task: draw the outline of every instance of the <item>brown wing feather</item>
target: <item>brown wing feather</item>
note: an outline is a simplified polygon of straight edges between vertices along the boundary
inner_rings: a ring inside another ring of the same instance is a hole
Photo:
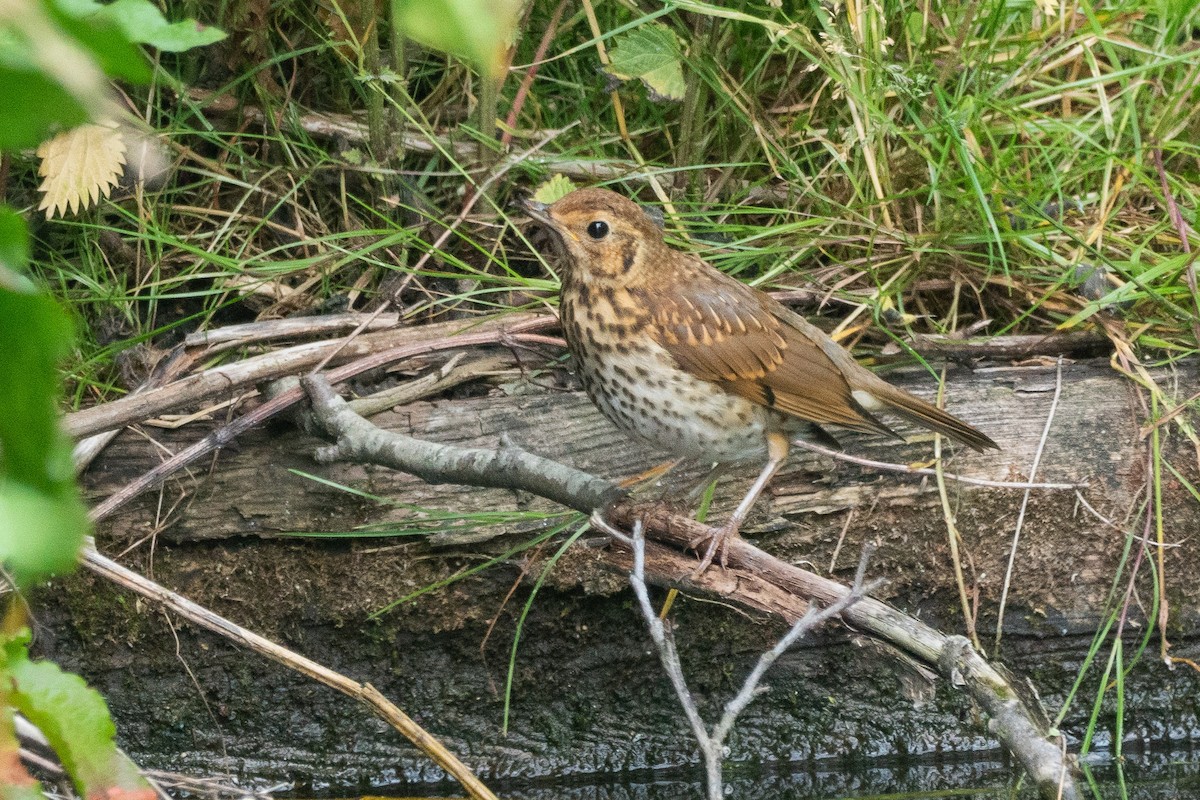
[[[872,399],[872,410],[879,405],[917,424],[941,432],[979,450],[999,448],[988,436],[944,411],[890,384],[857,363],[849,353],[823,332],[771,298],[715,270],[696,258],[674,267],[682,272],[672,282],[678,293],[656,296],[655,337],[688,372],[759,404],[819,424],[833,424],[859,431],[897,435],[855,399],[855,392],[863,392]]]
[[[799,328],[780,318],[770,298],[695,261],[677,293],[656,298],[656,340],[667,349],[683,368],[702,379],[712,381],[749,400],[815,423],[834,424],[863,432],[893,433],[854,400],[842,369],[818,342]]]

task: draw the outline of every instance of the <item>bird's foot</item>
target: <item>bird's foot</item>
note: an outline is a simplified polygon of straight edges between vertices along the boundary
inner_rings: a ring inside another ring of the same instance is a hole
[[[708,543],[700,562],[693,574],[698,575],[707,570],[719,554],[719,562],[722,568],[726,567],[726,562],[729,543],[738,536],[739,525],[731,521],[717,529],[710,535],[703,536],[690,542],[689,546],[697,552],[707,537]]]

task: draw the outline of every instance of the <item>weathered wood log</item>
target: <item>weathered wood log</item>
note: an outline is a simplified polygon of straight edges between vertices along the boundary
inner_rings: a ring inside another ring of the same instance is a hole
[[[316,439],[277,426],[247,436],[217,458],[209,471],[175,481],[166,491],[167,506],[180,509],[165,519],[147,511],[159,500],[143,500],[118,513],[104,529],[127,541],[158,529],[163,540],[181,542],[320,531],[349,531],[360,525],[417,522],[423,515],[409,507],[389,508],[296,475],[292,470],[309,472],[410,507],[468,513],[553,509],[552,503],[516,496],[509,490],[426,484],[412,476],[342,464],[316,467],[310,458]],[[844,527],[847,537],[834,567],[852,565],[855,551],[845,549],[868,533],[881,539],[881,558],[896,558],[903,573],[927,561],[922,553],[941,553],[946,536],[934,480],[878,471],[801,452],[791,457],[746,530],[772,535],[776,553],[828,567]],[[580,393],[542,393],[417,404],[372,418],[382,427],[453,444],[494,447],[504,435],[525,449],[606,477],[629,476],[655,466],[663,456],[624,435],[601,417]],[[1061,395],[1036,478],[1047,482],[1088,484],[1081,494],[1092,508],[1119,525],[1128,525],[1147,478],[1145,444],[1137,438],[1141,420],[1131,384],[1101,363],[1064,366]],[[1122,535],[1085,510],[1072,492],[1034,490],[1027,510],[1017,587],[1031,605],[1091,616],[1103,598]],[[1004,448],[998,453],[975,453],[961,448],[947,459],[947,471],[1001,481],[1027,480],[1057,384],[1054,367],[1000,367],[952,371],[947,382],[948,408],[990,434]],[[956,518],[978,572],[987,573],[979,587],[987,596],[1000,579],[1006,548],[1025,493],[950,483]],[[178,431],[148,431],[145,437],[126,434],[106,452],[86,481],[92,498],[102,497],[152,465],[163,447],[173,451],[200,434],[191,427]],[[930,436],[920,434],[906,445],[882,438],[844,436],[848,453],[878,460],[906,463],[930,458]],[[1200,528],[1200,508],[1177,480],[1166,480],[1168,541]],[[756,467],[750,465],[721,481],[714,510],[717,515],[730,508]],[[493,525],[430,537],[434,544],[461,544],[498,535],[505,527]],[[929,375],[910,371],[892,378],[917,394],[932,395]],[[1196,464],[1189,447],[1176,450],[1172,463],[1194,480]],[[1179,375],[1178,396],[1188,397],[1200,382],[1195,375]]]
[[[689,747],[664,720],[677,717],[644,649],[636,620],[607,595],[624,590],[623,578],[595,573],[595,552],[578,546],[558,563],[549,585],[570,592],[543,594],[525,628],[539,657],[518,658],[516,739],[496,736],[497,698],[487,686],[502,680],[508,640],[495,633],[483,662],[474,653],[491,620],[499,618],[501,632],[511,628],[511,612],[501,602],[514,576],[541,563],[521,556],[468,585],[460,584],[388,614],[378,626],[362,623],[369,611],[529,537],[529,525],[490,525],[427,537],[333,545],[284,539],[289,531],[343,531],[382,520],[415,527],[423,516],[410,508],[389,508],[289,473],[298,469],[411,505],[452,511],[551,510],[551,506],[507,491],[430,485],[387,471],[342,464],[317,467],[309,456],[318,441],[281,425],[245,437],[218,457],[207,473],[194,472],[122,510],[99,531],[100,545],[110,550],[157,532],[156,577],[216,609],[375,683],[412,713],[421,713],[487,775],[525,775],[689,761]],[[1089,633],[1100,618],[1127,533],[1142,533],[1137,512],[1145,497],[1146,445],[1137,438],[1142,416],[1131,385],[1102,363],[1064,366],[1061,394],[1036,478],[1047,481],[1088,483],[1081,496],[1112,525],[1086,511],[1073,492],[1031,491],[1005,625],[1018,669],[1044,668],[1036,638]],[[931,480],[886,473],[797,452],[759,508],[747,533],[770,553],[840,575],[852,569],[861,541],[880,541],[871,575],[890,579],[883,596],[954,631],[961,630],[939,497]],[[738,744],[755,760],[792,759],[844,752],[846,736],[873,753],[988,747],[987,738],[964,738],[945,701],[917,711],[874,684],[879,676],[837,647],[796,657],[792,671],[772,681],[777,692],[841,698],[835,721],[805,702],[789,711],[767,701]],[[578,393],[540,393],[415,405],[372,421],[433,440],[494,447],[503,435],[529,450],[608,476],[624,476],[654,465],[660,458],[608,425]],[[1005,449],[999,454],[954,453],[947,466],[956,473],[1002,480],[1024,480],[1038,446],[1056,386],[1054,367],[994,367],[950,372],[947,407],[993,436]],[[999,593],[1007,551],[1024,492],[950,484],[950,500],[963,541],[968,586],[977,596],[985,628]],[[698,687],[720,699],[721,673],[753,657],[774,634],[707,605],[684,604],[682,637],[692,670],[714,670]],[[164,444],[173,449],[201,434],[188,430],[122,436],[87,476],[92,496],[104,495],[151,465]],[[1173,627],[1180,637],[1195,629],[1200,607],[1196,552],[1184,545],[1164,553]],[[1177,543],[1200,528],[1200,504],[1164,469],[1166,541]],[[849,453],[902,463],[929,457],[930,443],[845,438]],[[265,747],[290,747],[285,761],[318,775],[321,760],[301,736],[283,736]],[[714,515],[729,511],[754,470],[752,466],[721,481]],[[1068,658],[1057,652],[1053,676],[1039,675],[1036,684],[1054,702],[1070,682]],[[1195,486],[1196,452],[1174,438],[1163,453]],[[349,716],[331,700],[308,706],[322,730]],[[355,774],[364,775],[397,752],[395,743],[369,747]],[[274,703],[253,705],[226,686],[221,702],[245,705],[247,717],[279,715]],[[1195,372],[1161,379],[1183,399],[1198,389]],[[99,645],[87,673],[120,684]],[[933,383],[925,372],[891,378],[928,397]],[[173,646],[143,666],[151,676],[164,672],[173,659]],[[573,734],[541,731],[582,715],[591,720]],[[146,709],[126,712],[151,732],[163,725]],[[1158,709],[1148,731],[1168,716],[1178,728],[1180,709]],[[623,694],[598,702],[594,693],[615,680]],[[637,743],[595,732],[638,730]],[[271,673],[253,677],[258,692],[280,678]],[[512,753],[539,754],[538,762],[511,761]],[[333,762],[346,767],[348,750],[339,745]],[[812,672],[831,668],[838,678],[823,682]],[[882,706],[889,710],[886,731],[875,724]],[[250,748],[265,743],[238,725]],[[1186,670],[1176,670],[1169,680],[1187,682]],[[390,689],[377,676],[395,674]]]

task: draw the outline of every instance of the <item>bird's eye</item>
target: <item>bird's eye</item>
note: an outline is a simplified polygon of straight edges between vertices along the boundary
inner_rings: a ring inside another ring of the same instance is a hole
[[[609,226],[605,221],[597,220],[592,222],[588,225],[586,230],[589,236],[596,240],[602,239],[609,234]]]

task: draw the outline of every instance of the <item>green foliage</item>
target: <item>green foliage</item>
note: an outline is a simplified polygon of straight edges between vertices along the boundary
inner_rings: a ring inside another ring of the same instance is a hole
[[[0,404],[6,411],[0,418],[0,561],[22,586],[71,567],[88,526],[86,513],[75,487],[70,443],[58,427],[57,397],[62,383],[56,367],[71,345],[72,331],[66,315],[50,297],[32,290],[29,281],[11,268],[19,265],[26,245],[24,231],[12,212],[0,210],[0,319]]]
[[[645,85],[653,100],[682,100],[686,91],[679,38],[667,26],[659,23],[648,23],[616,38],[614,48],[610,54],[611,62],[607,72],[620,80],[640,79]]]
[[[148,0],[119,0],[106,4],[88,0],[58,0],[60,7],[72,15],[88,22],[120,30],[129,42],[148,45],[160,50],[170,52],[180,52],[214,43],[225,38],[226,34],[220,29],[205,25],[193,19],[187,19],[174,23],[169,23],[157,6]]]
[[[145,81],[150,75],[145,58],[134,45],[107,26],[70,17],[52,3],[18,2],[10,13],[0,17],[0,107],[4,122],[0,127],[0,151],[35,146],[56,127],[75,125],[108,111],[108,92],[105,72],[132,81]]]
[[[1062,4],[1007,0],[864,3],[569,3],[535,0],[514,36],[514,14],[484,2],[399,0],[388,6],[403,35],[440,52],[406,46],[369,2],[345,2],[341,28],[322,16],[328,4],[227,4],[233,40],[217,59],[163,59],[163,74],[136,101],[176,144],[184,178],[132,205],[109,204],[101,215],[43,227],[36,271],[96,329],[117,327],[119,336],[84,338],[70,368],[76,398],[118,393],[116,352],[161,343],[168,329],[320,309],[330,302],[370,308],[395,290],[409,323],[552,305],[557,277],[522,237],[510,200],[540,185],[538,199],[549,202],[571,181],[605,185],[666,210],[667,234],[731,273],[765,288],[802,289],[823,301],[824,324],[852,329],[857,353],[876,354],[893,338],[968,331],[990,319],[987,334],[1048,334],[1059,328],[1095,328],[1150,365],[1196,355],[1197,301],[1187,283],[1196,270],[1179,237],[1195,252],[1200,185],[1200,52],[1192,46],[1200,8],[1189,0]],[[23,108],[0,128],[0,141],[37,139],[40,113],[84,115],[88,105],[52,78],[15,84],[3,69],[40,77],[36,51],[0,45],[0,109]],[[1192,437],[1193,408],[1154,428],[1162,437]],[[482,183],[503,171],[449,236],[440,235]],[[201,74],[216,98],[187,98],[178,81]],[[1155,566],[1131,550],[1117,585],[1146,587],[1127,571]],[[239,117],[211,112],[217,101],[261,111]],[[1081,276],[1099,270],[1102,292],[1084,292]],[[509,138],[502,151],[491,145],[494,117]],[[1155,588],[1190,579],[1188,575],[1153,575]],[[1168,393],[1150,382],[1144,386],[1156,402]],[[1115,670],[1130,653],[1109,652]],[[432,530],[458,524],[431,516]],[[133,254],[114,259],[113,240]],[[1161,511],[1152,497],[1138,514]],[[377,109],[361,130],[361,110]]]
[[[153,790],[141,777],[136,767],[114,745],[115,728],[103,699],[78,676],[65,672],[51,662],[30,660],[27,650],[29,631],[24,629],[4,638],[0,653],[0,698],[6,699],[11,708],[21,713],[41,730],[71,776],[80,795],[84,797],[106,797],[112,800],[150,800],[156,796]]]

